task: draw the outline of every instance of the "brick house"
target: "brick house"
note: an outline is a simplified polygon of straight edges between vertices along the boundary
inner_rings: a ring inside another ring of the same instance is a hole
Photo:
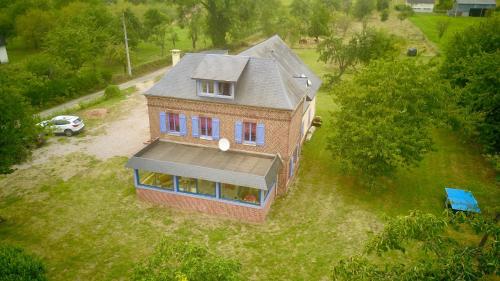
[[[294,54],[278,36],[274,36],[236,55],[228,55],[217,52],[188,53],[156,84],[146,93],[152,142],[130,158],[126,166],[133,169],[137,194],[141,199],[178,208],[193,210],[254,222],[263,222],[275,197],[286,192],[296,173],[300,157],[300,149],[315,113],[315,95],[322,81]],[[230,149],[226,151],[219,149],[219,142],[230,143]]]

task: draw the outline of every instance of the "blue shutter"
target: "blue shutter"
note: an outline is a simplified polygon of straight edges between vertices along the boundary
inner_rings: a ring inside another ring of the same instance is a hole
[[[199,137],[199,120],[198,116],[192,116],[192,136],[195,137]]]
[[[179,114],[180,130],[180,135],[185,136],[186,134],[186,118],[184,114]]]
[[[240,121],[236,121],[235,126],[235,142],[238,143],[242,143],[242,122]]]
[[[214,140],[218,140],[219,138],[219,119],[215,118],[212,118],[212,137]]]
[[[294,170],[293,155],[290,159],[289,168],[289,177],[292,177],[293,175]]]
[[[263,146],[265,142],[265,127],[263,123],[258,123],[256,127],[256,144],[260,146]]]
[[[166,117],[166,113],[164,112],[160,112],[160,131],[161,133],[165,133],[167,132]]]

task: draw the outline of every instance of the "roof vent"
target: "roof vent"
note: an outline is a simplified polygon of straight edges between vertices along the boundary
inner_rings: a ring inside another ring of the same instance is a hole
[[[301,79],[302,78],[306,78],[306,75],[302,73],[303,74],[300,74]]]
[[[312,81],[308,79],[306,82],[306,86],[309,87],[313,86],[312,85]]]

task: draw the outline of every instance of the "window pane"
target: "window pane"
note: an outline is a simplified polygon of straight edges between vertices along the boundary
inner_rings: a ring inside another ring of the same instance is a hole
[[[231,95],[231,85],[230,83],[220,82],[218,84],[218,91],[220,95],[229,96]]]
[[[214,83],[213,81],[209,81],[208,84],[208,93],[214,94],[212,93],[216,92],[214,90]]]
[[[221,197],[227,199],[241,201],[249,203],[258,204],[260,203],[260,194],[259,189],[252,188],[248,187],[232,185],[223,183],[221,187]]]
[[[202,81],[202,92],[207,93],[208,93],[208,82],[206,81]]]
[[[173,181],[173,177],[172,175],[156,173],[147,171],[139,170],[139,180],[140,184],[152,186],[161,188],[166,189],[173,190],[174,185]]]
[[[251,141],[254,142],[256,141],[256,123],[251,123]]]
[[[250,132],[251,128],[250,123],[245,122],[244,125],[244,140],[246,141],[250,141]]]
[[[200,134],[203,136],[212,136],[212,118],[204,117],[200,117]]]
[[[197,180],[192,178],[184,177],[178,177],[179,191],[194,193],[198,192],[197,191]]]
[[[216,187],[215,182],[214,182],[203,180],[199,179],[201,180],[198,180],[198,193],[203,194],[214,196],[216,195]]]

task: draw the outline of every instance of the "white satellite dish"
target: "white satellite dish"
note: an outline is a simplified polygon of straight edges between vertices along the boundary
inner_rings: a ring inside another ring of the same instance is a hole
[[[218,146],[221,151],[225,151],[229,150],[230,146],[230,144],[229,140],[225,138],[221,138],[218,143]]]

